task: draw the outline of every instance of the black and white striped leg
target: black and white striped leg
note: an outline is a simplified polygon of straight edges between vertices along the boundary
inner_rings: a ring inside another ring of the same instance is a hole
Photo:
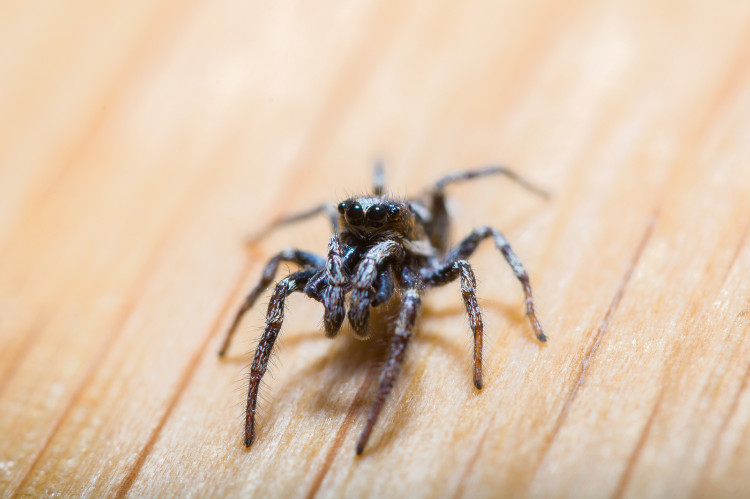
[[[477,300],[476,291],[477,286],[474,273],[469,263],[464,260],[458,260],[446,264],[439,268],[423,272],[422,276],[427,287],[440,286],[453,281],[460,276],[461,284],[461,291],[474,339],[474,369],[473,378],[475,387],[480,390],[483,386],[482,375],[483,322]]]
[[[291,248],[287,248],[279,253],[269,260],[258,283],[247,296],[245,300],[237,312],[232,323],[227,331],[225,338],[219,351],[219,356],[223,356],[226,352],[230,344],[232,338],[244,314],[251,308],[257,299],[266,289],[273,279],[280,263],[283,261],[294,263],[304,268],[315,267],[321,267],[325,264],[325,260],[321,257],[315,254]]]
[[[340,240],[337,235],[332,235],[329,241],[328,253],[326,265],[326,277],[327,285],[322,292],[322,300],[325,309],[324,316],[324,325],[327,337],[333,337],[337,334],[342,324],[345,317],[345,287],[347,283],[347,275],[344,266],[342,245]]]
[[[369,414],[365,427],[360,435],[356,448],[357,454],[362,454],[387,397],[394,386],[404,360],[407,346],[412,335],[415,322],[421,306],[422,283],[420,278],[406,269],[401,279],[407,286],[403,299],[393,338],[391,342],[388,358],[381,373],[378,393]]]
[[[537,339],[543,342],[547,340],[541,325],[536,316],[532,291],[528,275],[523,265],[516,255],[503,235],[498,231],[492,228],[484,226],[475,230],[446,255],[446,262],[467,259],[475,250],[479,243],[486,238],[492,236],[496,246],[500,251],[511,268],[515,276],[522,285],[525,296],[526,311]]]
[[[245,444],[249,447],[253,442],[255,435],[255,417],[259,386],[262,378],[266,371],[272,350],[282,325],[284,313],[285,300],[291,293],[303,289],[308,280],[316,273],[316,268],[297,272],[283,279],[277,284],[269,302],[265,329],[254,355],[250,376],[246,410],[245,433]]]

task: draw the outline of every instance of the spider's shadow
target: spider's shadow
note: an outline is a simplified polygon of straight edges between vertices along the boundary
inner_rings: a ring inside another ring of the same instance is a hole
[[[372,332],[369,340],[360,340],[355,337],[349,325],[345,323],[337,337],[329,342],[329,351],[324,355],[290,374],[285,381],[274,389],[275,394],[262,389],[269,397],[263,404],[265,415],[259,423],[261,427],[267,424],[274,424],[274,412],[280,408],[273,400],[283,400],[313,385],[314,393],[309,394],[309,403],[301,404],[301,409],[310,415],[323,412],[336,417],[343,415],[352,419],[355,434],[362,430],[368,413],[378,391],[380,370],[387,359],[390,343],[394,330],[398,307],[390,306],[384,309],[373,309],[370,327]],[[471,338],[470,329],[466,328],[466,338],[456,335],[448,336],[436,333],[432,327],[420,327],[421,321],[465,314],[463,308],[457,306],[438,310],[427,306],[417,324],[412,341],[397,384],[402,384],[411,379],[416,369],[415,352],[417,345],[427,343],[439,348],[453,360],[451,369],[455,370],[457,376],[466,375],[466,389],[474,391],[470,376],[471,356],[470,350]],[[303,348],[310,342],[324,340],[322,331],[316,330],[283,338],[280,345],[283,350]],[[368,447],[387,445],[397,436],[397,428],[387,427],[382,414]],[[515,322],[523,322],[525,316],[515,313],[515,308],[502,302],[486,301],[485,308],[499,309]],[[392,392],[385,405],[399,412],[399,419],[412,417],[413,404],[397,404]],[[247,362],[245,356],[234,359]],[[418,382],[414,387],[419,390]]]

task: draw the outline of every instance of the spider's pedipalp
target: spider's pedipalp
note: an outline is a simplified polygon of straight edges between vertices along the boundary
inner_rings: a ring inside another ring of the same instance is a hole
[[[318,268],[317,272],[310,278],[304,288],[303,292],[308,296],[322,303],[324,299],[322,295],[327,286],[327,280],[326,269],[325,266]]]
[[[280,263],[283,261],[294,263],[303,268],[320,267],[325,264],[325,260],[316,254],[291,248],[287,248],[279,253],[269,260],[258,283],[247,296],[245,300],[235,316],[231,325],[227,331],[225,338],[219,351],[219,356],[223,356],[226,352],[233,336],[243,316],[253,305],[261,293],[263,293],[273,279]]]
[[[379,274],[374,284],[375,293],[371,301],[371,306],[376,307],[386,303],[391,298],[395,291],[395,286],[392,267],[386,266]]]
[[[372,288],[387,263],[403,254],[403,247],[398,243],[391,240],[386,240],[375,245],[369,249],[360,262],[352,281],[352,288],[348,315],[349,321],[356,334],[361,338],[367,338],[369,333],[368,327],[371,302],[373,295]]]
[[[269,303],[267,312],[265,329],[256,350],[251,368],[250,379],[247,401],[245,427],[245,444],[248,448],[253,442],[255,434],[255,416],[259,386],[262,378],[266,371],[271,352],[280,330],[283,322],[285,300],[291,293],[303,289],[310,278],[316,273],[316,269],[311,269],[296,272],[281,280],[276,286]]]
[[[338,236],[334,234],[329,241],[328,255],[326,265],[326,273],[327,287],[322,290],[322,300],[325,308],[324,317],[324,324],[327,337],[333,337],[337,334],[343,322],[345,315],[345,286],[347,282],[346,272],[344,266],[343,254],[340,240]]]

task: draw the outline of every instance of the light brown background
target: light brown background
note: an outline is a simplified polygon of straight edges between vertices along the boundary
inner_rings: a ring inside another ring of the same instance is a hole
[[[750,244],[750,2],[718,2],[444,2],[120,2],[13,0],[0,3],[0,486],[1,495],[156,495],[355,496],[709,497],[747,495],[750,488]],[[390,186],[396,193],[417,192],[444,172],[501,161],[554,192],[548,203],[499,178],[455,187],[456,239],[480,223],[502,229],[529,270],[549,343],[536,344],[523,313],[521,288],[488,242],[474,258],[486,324],[485,389],[478,394],[471,384],[470,337],[456,284],[431,294],[399,382],[361,459],[353,449],[374,393],[380,343],[323,338],[320,305],[292,297],[274,367],[266,378],[256,445],[245,451],[241,438],[246,369],[263,321],[263,303],[247,316],[227,361],[215,355],[231,314],[275,250],[290,245],[323,252],[328,234],[324,220],[289,228],[245,252],[242,240],[271,218],[368,188],[374,158],[386,159]]]

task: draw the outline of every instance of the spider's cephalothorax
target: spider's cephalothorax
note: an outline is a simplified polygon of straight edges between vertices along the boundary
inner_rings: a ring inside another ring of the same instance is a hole
[[[380,377],[379,391],[356,447],[357,454],[362,453],[387,396],[395,384],[419,311],[424,290],[460,279],[461,290],[474,338],[474,356],[473,375],[476,388],[482,389],[482,355],[483,323],[477,303],[475,275],[467,259],[483,239],[491,237],[524,289],[526,310],[537,338],[543,342],[547,340],[536,317],[529,279],[523,266],[501,233],[489,227],[479,227],[452,248],[448,247],[449,220],[445,204],[444,187],[450,183],[493,174],[506,175],[528,189],[544,196],[545,192],[533,186],[508,169],[496,165],[450,175],[439,179],[423,200],[404,201],[384,195],[383,169],[376,168],[374,191],[372,195],[350,198],[336,205],[325,204],[306,212],[277,221],[267,230],[321,213],[329,215],[333,229],[326,257],[291,248],[281,251],[269,261],[258,284],[245,299],[226,335],[219,355],[224,355],[241,318],[272,281],[281,261],[296,263],[301,269],[278,282],[269,302],[264,333],[256,350],[251,370],[245,422],[245,444],[250,447],[255,437],[255,412],[260,381],[266,370],[272,348],[282,325],[285,299],[293,292],[300,291],[323,304],[326,336],[336,336],[346,317],[357,337],[368,338],[370,309],[385,304],[399,289],[401,303],[388,356]]]
[[[415,216],[404,202],[383,196],[375,197],[355,197],[339,203],[338,207],[340,228],[339,233],[342,243],[356,245],[386,239],[418,240],[424,236],[421,227],[416,224]]]

